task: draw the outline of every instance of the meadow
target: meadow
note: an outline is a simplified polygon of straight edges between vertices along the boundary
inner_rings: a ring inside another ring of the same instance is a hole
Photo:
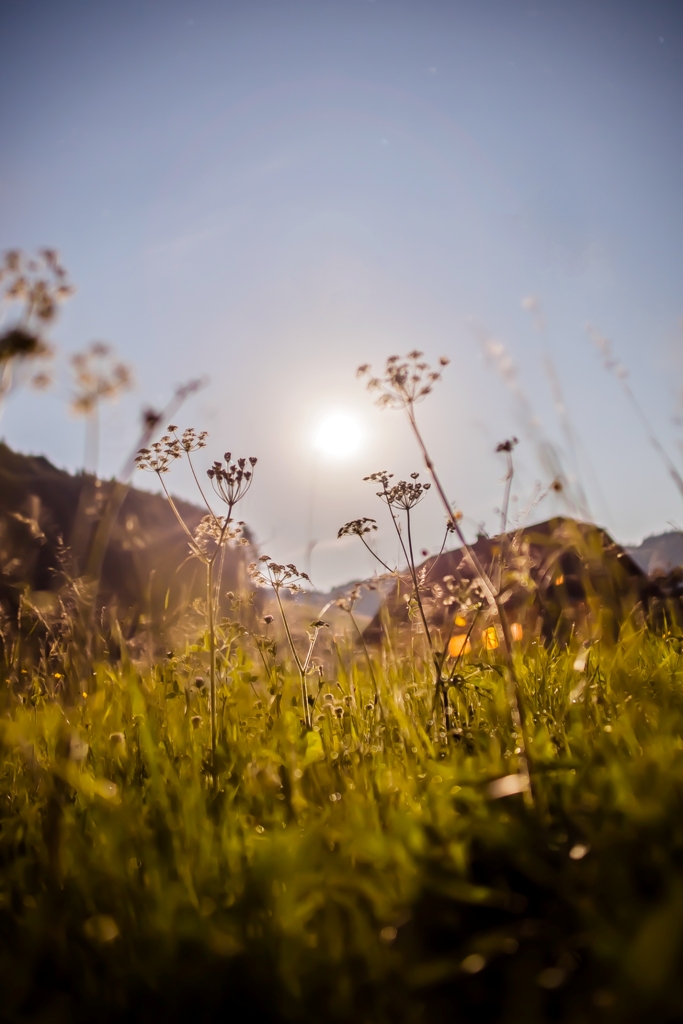
[[[202,475],[192,462],[207,434],[170,425],[159,441],[151,441],[160,419],[148,416],[137,465],[156,474],[190,555],[205,573],[205,589],[162,636],[141,620],[126,632],[113,607],[98,605],[98,582],[63,552],[64,570],[47,613],[26,584],[15,614],[0,621],[0,1020],[35,1022],[241,1020],[430,1024],[455,1021],[512,1024],[679,1021],[683,1014],[683,642],[673,599],[652,617],[641,603],[621,618],[584,583],[581,613],[566,632],[541,636],[511,618],[511,608],[546,600],[520,532],[510,529],[507,516],[516,439],[500,443],[508,468],[496,560],[487,565],[467,542],[420,432],[415,408],[442,376],[416,353],[388,359],[383,376],[368,379],[380,403],[404,412],[427,474],[395,483],[388,472],[372,474],[406,559],[400,568],[381,564],[406,599],[407,619],[400,628],[385,609],[382,633],[367,641],[353,611],[360,591],[353,588],[308,624],[301,617],[309,581],[305,573],[259,554],[235,511],[254,479],[256,460],[225,454]],[[435,583],[413,557],[412,510],[430,491],[443,504],[447,541],[459,543],[470,576]],[[25,326],[4,336],[0,352],[7,389],[15,362],[45,353],[30,330],[34,310],[51,297],[47,285],[29,294]],[[200,510],[175,502],[165,476],[177,460],[187,460],[198,488]],[[110,393],[87,361],[78,364],[87,415]],[[100,525],[115,517],[124,499],[117,484],[89,523],[93,544],[106,545]],[[371,549],[375,520],[364,517],[340,528]],[[245,568],[238,591],[224,592],[228,564]],[[543,586],[568,587],[558,561]],[[21,512],[18,519],[40,536],[40,524]],[[112,388],[125,376],[115,365]]]
[[[527,710],[533,803],[505,789],[517,761],[499,652],[467,660],[448,694],[454,726],[450,736],[435,726],[432,673],[421,658],[376,651],[374,680],[350,646],[341,651],[338,671],[316,692],[311,731],[303,727],[298,675],[277,664],[270,678],[242,645],[235,645],[219,673],[217,762],[213,771],[207,688],[196,669],[208,654],[195,643],[143,672],[130,663],[97,662],[74,702],[59,700],[61,676],[54,668],[5,677],[0,735],[3,747],[0,781],[0,977],[3,1019],[40,1021],[232,1019],[374,1021],[509,1021],[678,1020],[683,1010],[680,964],[683,905],[683,641],[634,631],[609,648],[594,645],[582,673],[575,670],[576,653],[533,646],[515,662]]]

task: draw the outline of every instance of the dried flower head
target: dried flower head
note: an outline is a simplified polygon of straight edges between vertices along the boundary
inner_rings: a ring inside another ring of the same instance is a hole
[[[405,357],[392,356],[387,359],[384,375],[380,377],[372,377],[370,364],[364,364],[358,368],[357,375],[361,377],[368,376],[367,386],[370,391],[377,393],[377,404],[382,407],[403,408],[411,407],[430,393],[434,385],[441,377],[443,368],[450,362],[446,357],[440,357],[438,370],[433,369],[423,358],[423,352],[414,350]]]
[[[381,498],[391,507],[397,510],[409,511],[421,501],[431,486],[430,482],[424,483],[419,482],[419,472],[412,473],[410,481],[400,481],[394,485],[390,486],[389,481],[393,475],[385,471],[381,471],[364,478],[366,481],[377,482],[381,483],[381,490],[377,492],[377,496]]]
[[[305,572],[299,571],[293,563],[283,565],[275,562],[267,555],[261,555],[257,563],[251,563],[247,570],[250,577],[257,586],[268,586],[277,592],[287,590],[292,593],[302,593],[305,589],[300,585],[304,581],[310,584],[310,577]]]
[[[70,407],[74,413],[87,416],[91,415],[101,400],[114,400],[124,391],[132,387],[132,374],[129,367],[124,363],[116,360],[112,347],[103,342],[96,341],[91,343],[84,352],[74,354],[69,361],[75,387]]]
[[[174,461],[182,456],[183,450],[178,439],[168,434],[147,448],[140,448],[134,462],[139,469],[154,472],[159,475],[168,472],[169,467]]]
[[[207,557],[213,554],[217,546],[232,541],[241,540],[242,530],[245,524],[241,522],[234,523],[226,518],[209,514],[204,516],[194,531],[193,536],[194,545],[191,545],[192,549]]]
[[[337,537],[341,538],[345,536],[362,536],[377,530],[376,520],[366,517],[353,520],[346,523],[338,532]]]
[[[181,451],[189,454],[206,447],[206,439],[208,436],[208,431],[198,431],[194,428],[190,427],[185,429],[180,437],[177,436],[178,427],[172,424],[167,427],[169,434],[173,435]]]
[[[28,359],[43,356],[50,353],[50,348],[41,340],[39,336],[21,327],[16,327],[0,335],[0,364],[16,359]]]
[[[44,336],[46,326],[56,317],[59,304],[72,294],[73,288],[66,283],[66,271],[60,266],[55,249],[40,250],[37,257],[27,258],[17,249],[6,253],[0,267],[0,282],[4,282],[2,298],[8,306],[22,305],[17,321],[0,335],[0,400],[4,398],[17,383],[14,367],[41,359],[50,359],[54,353]],[[44,388],[52,381],[47,372],[33,373],[30,383],[36,388]]]
[[[21,302],[24,308],[21,317],[21,324],[29,330],[34,322],[38,330],[55,319],[59,304],[69,298],[75,290],[67,281],[67,273],[60,263],[56,249],[41,249],[36,257],[27,258],[20,250],[11,250],[5,253],[4,263],[0,268],[0,281],[5,281],[4,294],[5,301],[10,303]]]
[[[253,470],[257,462],[256,457],[240,458],[233,462],[231,452],[226,452],[224,456],[224,462],[215,461],[207,473],[215,493],[231,509],[248,492],[253,480]]]

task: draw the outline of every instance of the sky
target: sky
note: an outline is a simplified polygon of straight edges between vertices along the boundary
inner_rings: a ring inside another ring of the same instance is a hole
[[[419,413],[425,437],[468,533],[497,529],[506,466],[494,448],[516,434],[513,516],[533,520],[577,512],[581,490],[586,513],[626,544],[683,524],[683,500],[659,459],[615,372],[605,369],[588,328],[610,338],[640,407],[672,459],[683,462],[683,151],[683,8],[677,0],[543,0],[229,0],[116,0],[6,0],[0,12],[0,249],[55,246],[78,289],[50,333],[59,350],[59,381],[48,394],[17,389],[2,412],[0,436],[17,450],[45,455],[58,466],[77,471],[84,461],[84,422],[69,413],[68,356],[95,340],[107,340],[133,369],[136,389],[102,410],[99,473],[116,475],[137,441],[142,406],[162,407],[179,383],[202,376],[208,383],[175,417],[179,424],[209,431],[206,464],[226,451],[259,457],[254,484],[240,511],[265,553],[307,568],[320,589],[372,572],[372,560],[355,538],[336,540],[337,529],[350,519],[368,515],[378,520],[377,551],[395,560],[396,545],[368,474],[384,468],[399,478],[424,467],[402,414],[376,408],[354,370],[363,362],[380,370],[388,356],[419,348],[433,363],[444,354],[451,362]],[[315,447],[321,425],[332,413],[350,416],[361,438],[355,453],[336,459]],[[417,546],[433,552],[441,543],[444,515],[431,494],[416,512]],[[174,468],[168,486],[182,497],[193,497],[190,476]],[[566,491],[540,498],[558,470],[569,480]],[[156,479],[140,474],[136,484],[155,489]]]

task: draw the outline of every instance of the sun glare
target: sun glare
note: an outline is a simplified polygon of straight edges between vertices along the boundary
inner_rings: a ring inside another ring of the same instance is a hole
[[[343,458],[353,455],[359,448],[362,432],[359,424],[355,418],[348,414],[338,413],[327,416],[320,424],[316,432],[314,443],[315,447],[321,454],[331,458]]]

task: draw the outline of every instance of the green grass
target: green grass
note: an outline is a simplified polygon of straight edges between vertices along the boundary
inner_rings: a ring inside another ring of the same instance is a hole
[[[446,742],[432,718],[432,689],[419,658],[377,657],[381,706],[370,707],[373,689],[361,658],[350,655],[317,697],[312,734],[302,730],[298,678],[278,669],[283,689],[279,716],[264,671],[237,650],[219,691],[218,780],[212,780],[206,691],[191,685],[201,653],[189,651],[142,675],[133,665],[95,665],[85,696],[69,707],[50,697],[54,676],[6,683],[0,730],[0,1019],[42,1021],[176,1020],[413,1021],[674,1021],[683,1016],[683,647],[680,640],[638,633],[609,648],[593,647],[584,675],[572,669],[575,655],[533,648],[516,659],[532,737],[534,805],[517,795],[492,800],[490,782],[515,772],[515,756],[501,669],[494,656],[464,664],[462,680],[450,692],[457,732]]]

